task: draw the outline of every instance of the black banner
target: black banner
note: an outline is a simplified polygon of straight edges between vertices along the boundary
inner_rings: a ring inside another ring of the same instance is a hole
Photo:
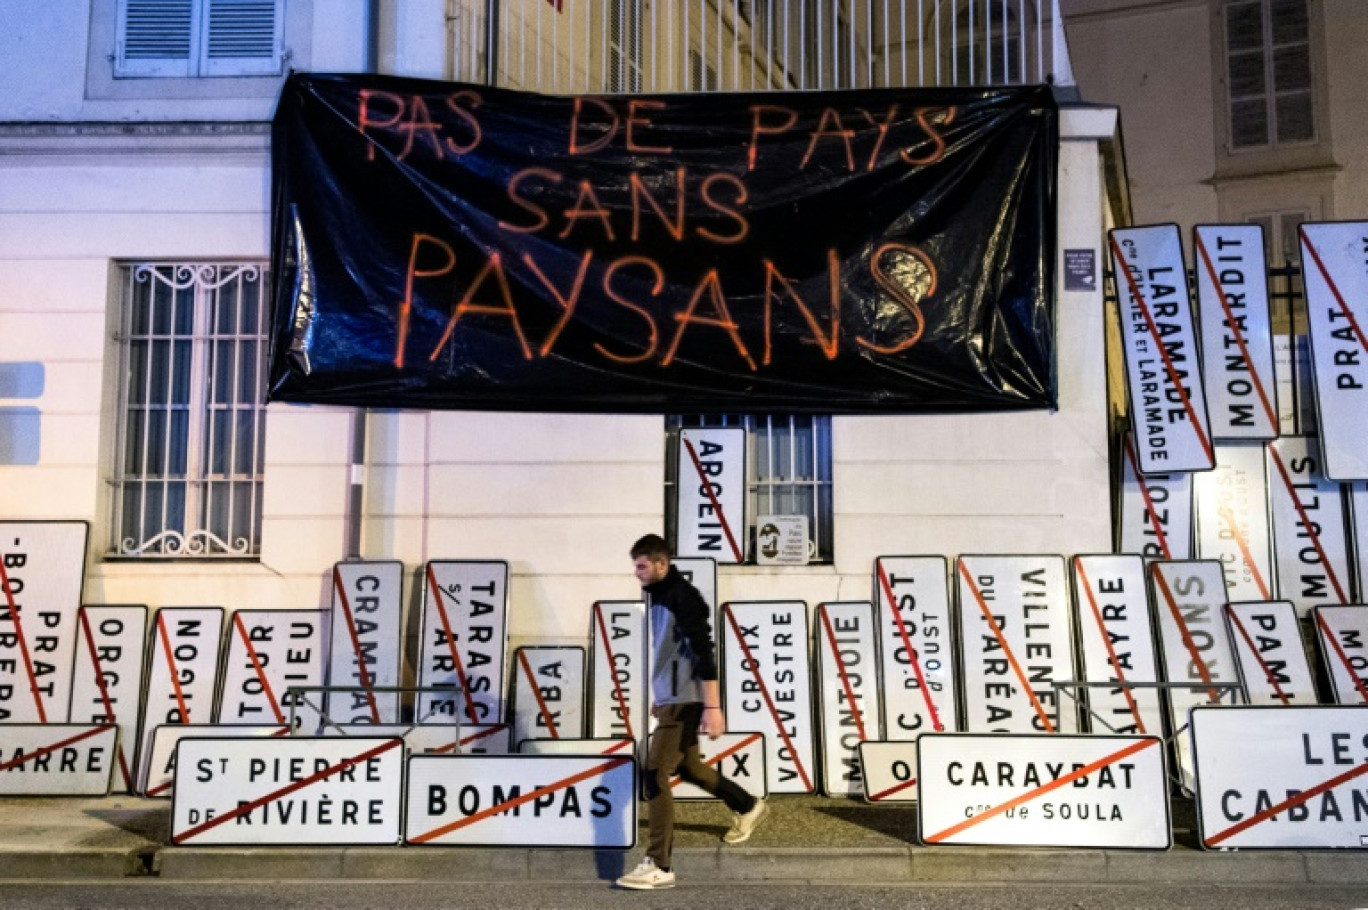
[[[963,411],[1055,406],[1053,327],[1057,110],[1048,88],[873,90],[850,92],[551,97],[471,85],[388,77],[294,74],[285,84],[273,127],[274,305],[270,395],[273,400],[387,407],[603,412],[809,411],[838,413]]]

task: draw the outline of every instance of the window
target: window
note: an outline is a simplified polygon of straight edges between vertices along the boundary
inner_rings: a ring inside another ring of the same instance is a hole
[[[628,93],[641,91],[641,17],[640,0],[609,0],[609,18],[608,91],[612,93]]]
[[[703,53],[697,50],[689,50],[690,75],[689,89],[693,92],[716,91],[718,87],[718,78],[716,69],[705,63]]]
[[[120,268],[122,324],[119,334],[119,425],[112,481],[111,537],[109,551],[111,557],[256,557],[259,553],[261,520],[267,272],[261,263],[140,263]]]
[[[1316,141],[1309,18],[1306,0],[1233,0],[1225,6],[1226,74],[1229,150],[1270,149]]]
[[[831,418],[825,415],[712,415],[683,417],[674,415],[666,419],[666,516],[667,538],[673,551],[676,541],[675,489],[679,476],[677,457],[679,429],[694,427],[744,427],[747,432],[747,503],[748,521],[746,550],[753,562],[755,549],[755,521],[758,514],[806,515],[815,550],[813,562],[831,563],[834,555],[833,538]]]
[[[166,77],[276,75],[281,72],[283,60],[282,17],[283,0],[120,0],[118,5],[117,44],[114,74],[118,77]]]
[[[958,8],[952,26],[942,25],[947,30],[940,35],[939,44],[947,58],[952,51],[954,56],[942,64],[954,85],[994,85],[1017,84],[1023,81],[1022,70],[1023,47],[1015,0],[1012,6],[997,2],[982,4],[973,0]]]

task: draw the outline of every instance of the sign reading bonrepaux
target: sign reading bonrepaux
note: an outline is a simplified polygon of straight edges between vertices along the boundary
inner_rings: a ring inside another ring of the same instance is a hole
[[[957,678],[946,562],[942,556],[880,556],[874,563],[874,593],[879,629],[880,674],[883,688],[884,734],[890,740],[912,740],[922,732],[960,729],[956,682]]]
[[[1214,438],[1218,440],[1270,440],[1280,435],[1262,226],[1255,224],[1197,226],[1194,230],[1194,247],[1203,354],[1202,362]]]
[[[1214,466],[1215,461],[1180,236],[1176,224],[1112,230],[1110,240],[1120,302],[1121,328],[1127,371],[1132,433],[1141,472],[1206,471]]]
[[[704,764],[715,767],[724,776],[758,798],[766,798],[768,794],[765,738],[763,734],[750,732],[727,732],[714,739],[706,735],[699,738],[700,759]],[[675,799],[698,800],[716,798],[696,785],[685,781],[676,774],[671,780],[671,786]]]
[[[159,783],[151,779],[148,762],[154,731],[162,724],[208,724],[214,720],[214,700],[218,681],[220,644],[224,621],[224,609],[217,607],[162,607],[155,615],[149,648],[150,654],[147,689],[141,728],[142,741],[138,750],[140,787],[144,793]]]
[[[881,802],[895,803],[916,801],[918,796],[916,770],[917,758],[917,747],[914,741],[869,741],[859,745],[860,762],[863,775],[864,798],[870,803]]]
[[[1232,645],[1248,703],[1257,705],[1280,704],[1315,704],[1317,700],[1311,669],[1302,640],[1297,617],[1289,601],[1234,603],[1225,605],[1224,612],[1230,627]]]
[[[1164,732],[1159,691],[1150,685],[1159,680],[1143,558],[1137,555],[1079,555],[1072,560],[1074,586],[1083,670],[1082,679],[1089,683],[1112,683],[1112,687],[1088,687],[1082,697],[1088,709],[1089,730],[1096,733],[1160,735]]]
[[[1073,732],[1077,731],[1077,704],[1057,705],[1053,682],[1074,679],[1072,635],[1068,593],[1062,556],[995,556],[967,555],[957,559],[960,631],[967,730],[978,732]]]
[[[859,747],[865,741],[882,739],[880,685],[876,656],[876,630],[872,603],[865,601],[818,604],[816,622],[819,711],[823,770],[821,788],[827,796],[857,796],[863,791]]]
[[[1066,846],[1118,849],[1166,849],[1171,846],[1168,789],[1164,763],[1163,741],[1160,737],[931,734],[918,739],[918,830],[924,845]]]
[[[288,692],[289,687],[321,687],[324,670],[324,612],[308,610],[237,610],[232,616],[218,717],[220,723],[291,723],[295,729],[310,732],[317,729],[319,712]]]
[[[644,602],[600,601],[593,605],[590,624],[591,654],[591,676],[588,733],[593,738],[627,737],[644,739],[647,733],[648,718],[647,703],[649,684],[646,653],[646,615]]]
[[[724,700],[729,727],[764,733],[767,751],[766,762],[770,793],[811,793],[816,789],[815,749],[806,604],[800,601],[772,601],[724,603],[722,641]]]
[[[184,738],[177,746],[178,777],[172,805],[171,842],[175,845],[392,845],[398,843],[401,827],[404,751],[398,738],[300,737],[257,738]]]
[[[1197,809],[1201,844],[1208,849],[1269,848],[1282,849],[1368,848],[1368,715],[1361,708],[1333,706],[1270,707],[1194,708],[1191,713],[1191,728],[1197,767]]]
[[[1300,235],[1319,430],[1326,477],[1337,481],[1368,480],[1368,264],[1368,222],[1301,224]]]
[[[1217,446],[1217,466],[1215,470],[1197,476],[1194,480],[1198,537],[1197,554],[1200,559],[1219,561],[1225,568],[1226,584],[1231,600],[1271,600],[1275,590],[1264,447],[1258,444],[1232,445]]]
[[[0,796],[106,796],[110,792],[111,776],[117,764],[118,726],[111,724],[50,724],[10,724],[3,727],[3,739],[0,743]]]
[[[60,723],[67,720],[76,640],[77,614],[81,601],[88,526],[83,522],[17,522],[0,522],[0,723]]]
[[[402,631],[401,624],[402,606],[401,595],[403,564],[397,561],[338,562],[332,570],[332,611],[327,686],[332,687],[352,687],[352,692],[325,692],[325,713],[336,723],[396,723],[399,719],[400,692],[375,692],[379,688],[392,688],[400,685]]]
[[[113,791],[130,794],[136,787],[135,775],[147,626],[147,608],[143,606],[86,606],[78,613],[78,636],[69,720],[73,723],[116,724],[120,731]]]
[[[899,88],[830,92],[564,96],[390,76],[293,73],[283,84],[273,126],[273,358],[268,383],[271,399],[334,405],[583,413],[936,413],[1054,407],[1057,397],[1055,370],[1058,108],[1048,86]]]
[[[512,700],[511,737],[515,744],[528,739],[559,738],[579,739],[584,737],[585,655],[582,647],[521,647],[515,651]]]
[[[1276,559],[1279,595],[1295,605],[1299,619],[1318,606],[1351,603],[1349,550],[1345,527],[1345,507],[1340,485],[1325,478],[1321,469],[1318,448],[1313,437],[1282,437],[1267,446],[1274,551]]]
[[[604,849],[629,849],[634,845],[637,828],[637,766],[631,756],[512,755],[508,756],[413,756],[409,758],[405,842],[411,844],[537,847],[590,847]]]
[[[1140,554],[1146,557],[1161,559],[1186,559],[1192,557],[1193,519],[1193,475],[1188,473],[1158,474],[1140,474],[1131,436],[1125,437],[1119,524],[1119,552]]]
[[[688,558],[709,557],[723,564],[744,563],[746,544],[746,431],[742,428],[680,429],[677,455],[678,472],[676,488],[677,550],[679,555]]]
[[[1313,612],[1322,661],[1330,678],[1336,703],[1346,705],[1368,705],[1368,605],[1351,605],[1337,607],[1318,607]]]
[[[147,755],[143,757],[142,764],[147,768],[147,776],[142,795],[149,798],[170,796],[175,783],[177,747],[181,739],[195,737],[226,738],[278,737],[291,735],[290,727],[282,725],[175,724],[157,726],[151,735]]]
[[[419,687],[456,689],[453,693],[420,692],[415,713],[419,719],[435,714],[458,717],[463,724],[489,724],[503,721],[507,612],[508,563],[501,561],[441,561],[429,561],[425,567],[421,656],[419,670]]]

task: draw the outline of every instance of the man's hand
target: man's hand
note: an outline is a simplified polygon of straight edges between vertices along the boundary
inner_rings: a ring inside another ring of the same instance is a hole
[[[709,707],[705,706],[700,725],[700,730],[714,740],[726,732],[726,721],[725,716],[721,708],[716,706]]]

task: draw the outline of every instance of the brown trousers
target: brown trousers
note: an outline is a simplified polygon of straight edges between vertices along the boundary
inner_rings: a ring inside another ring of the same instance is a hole
[[[648,801],[649,839],[647,853],[662,870],[671,868],[674,819],[673,801],[670,780],[677,772],[684,781],[695,784],[723,801],[733,812],[749,812],[756,805],[754,797],[701,760],[698,737],[703,707],[700,703],[662,704],[656,708],[658,725],[651,737],[645,773],[645,788]]]

